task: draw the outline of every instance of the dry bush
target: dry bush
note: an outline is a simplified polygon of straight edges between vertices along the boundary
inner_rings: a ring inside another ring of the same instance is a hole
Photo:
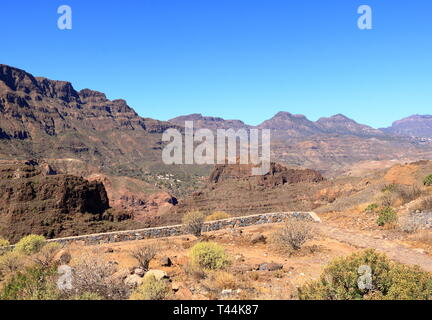
[[[418,186],[412,185],[414,186],[399,186],[396,188],[396,192],[398,197],[402,202],[402,204],[405,204],[417,199],[423,195],[424,191],[420,188]]]
[[[194,235],[197,237],[201,236],[205,218],[203,214],[199,211],[191,211],[184,216],[182,220],[184,227],[186,232]]]
[[[290,252],[293,250],[297,251],[301,249],[304,244],[309,240],[313,238],[312,228],[310,222],[294,219],[288,219],[282,229],[274,234],[271,241],[276,248],[282,251],[286,251]]]
[[[0,256],[0,274],[3,276],[13,273],[24,268],[28,261],[26,256],[18,252],[14,251],[9,251]]]
[[[397,184],[393,184],[389,185],[386,185],[382,190],[383,195],[381,197],[381,205],[384,207],[389,207],[395,205],[403,205],[407,203],[411,202],[419,198],[425,194],[425,190],[416,185],[409,186]]]
[[[126,299],[129,294],[129,288],[124,284],[123,279],[114,275],[117,270],[116,266],[103,260],[104,259],[95,254],[83,254],[74,266],[73,278],[72,285],[73,285],[72,296],[78,296],[91,293],[99,296],[106,300],[119,300]]]
[[[183,269],[184,273],[194,280],[197,281],[201,280],[206,278],[207,276],[206,272],[200,267],[192,264],[193,263],[187,262],[183,265]]]
[[[214,272],[211,272],[208,277],[203,283],[204,286],[210,290],[214,290],[221,291],[225,289],[237,289],[239,286],[237,279],[233,274],[223,271],[218,271]]]
[[[379,202],[380,202],[381,207],[391,207],[395,201],[395,195],[392,193],[388,192],[384,192],[384,193],[380,198]]]
[[[145,245],[137,248],[133,250],[130,254],[130,255],[138,261],[139,265],[144,271],[148,271],[151,260],[153,260],[156,255],[157,251],[158,251],[156,246],[150,245]]]
[[[61,248],[61,245],[57,243],[52,242],[47,244],[41,249],[39,253],[35,254],[33,258],[33,261],[43,267],[48,267],[54,264],[55,257]]]

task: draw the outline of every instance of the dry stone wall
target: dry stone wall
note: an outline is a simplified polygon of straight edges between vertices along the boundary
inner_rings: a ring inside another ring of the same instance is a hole
[[[62,244],[69,244],[75,242],[81,242],[87,245],[91,245],[129,241],[177,236],[186,234],[182,225],[170,226],[135,230],[112,232],[108,233],[94,234],[78,236],[48,240],[48,242],[56,242]],[[208,222],[204,223],[203,232],[214,231],[229,228],[236,228],[257,225],[282,222],[290,217],[313,222],[321,222],[320,218],[313,212],[278,212],[276,213],[268,213],[237,217],[221,220]]]

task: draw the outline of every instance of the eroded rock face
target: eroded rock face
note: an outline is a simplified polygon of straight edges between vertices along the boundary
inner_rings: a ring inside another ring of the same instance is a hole
[[[205,187],[185,199],[181,200],[178,205],[172,208],[171,223],[178,223],[183,213],[193,210],[199,210],[205,213],[211,213],[217,211],[225,211],[233,215],[243,215],[270,212],[293,211],[310,211],[315,209],[317,205],[311,193],[320,188],[320,184],[326,181],[318,171],[310,170],[290,169],[278,163],[271,163],[270,172],[263,176],[252,176],[252,165],[243,165],[239,164],[229,165],[217,165],[212,172]]]
[[[231,165],[219,165],[215,167],[211,174],[209,179],[211,183],[217,183],[232,179],[245,179],[254,180],[259,185],[264,185],[269,187],[287,184],[293,184],[303,182],[312,182],[314,183],[323,181],[324,177],[317,171],[308,169],[304,170],[294,169],[289,169],[282,165],[275,163],[271,163],[269,173],[263,176],[252,176],[252,165],[243,165],[239,164]]]
[[[41,234],[49,238],[61,236],[74,235],[80,232],[86,233],[97,230],[95,225],[104,220],[114,220],[112,214],[106,212],[110,207],[108,198],[103,184],[98,182],[90,182],[80,177],[69,175],[47,175],[44,165],[40,166],[34,162],[23,162],[7,163],[1,162],[0,167],[0,215],[1,235],[9,239],[13,242],[28,234]]]

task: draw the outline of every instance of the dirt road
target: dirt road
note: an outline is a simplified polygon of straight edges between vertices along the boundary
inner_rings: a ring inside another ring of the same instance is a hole
[[[416,265],[432,273],[432,257],[428,255],[389,240],[383,239],[378,239],[374,237],[363,234],[358,231],[343,230],[339,228],[331,226],[325,223],[322,223],[314,225],[318,232],[324,236],[361,248],[373,248],[386,254],[390,258],[405,264]]]

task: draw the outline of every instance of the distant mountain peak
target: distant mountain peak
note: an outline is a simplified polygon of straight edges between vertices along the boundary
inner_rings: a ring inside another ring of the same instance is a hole
[[[184,126],[186,121],[193,121],[195,129],[196,128],[221,129],[227,129],[234,128],[232,129],[248,128],[250,127],[240,120],[227,120],[219,117],[205,116],[199,113],[192,114],[181,116],[168,120],[169,122],[180,126]]]
[[[394,122],[391,127],[380,129],[384,132],[395,135],[399,135],[415,137],[428,138],[432,138],[432,115],[424,115],[416,114],[411,116],[404,118]]]

